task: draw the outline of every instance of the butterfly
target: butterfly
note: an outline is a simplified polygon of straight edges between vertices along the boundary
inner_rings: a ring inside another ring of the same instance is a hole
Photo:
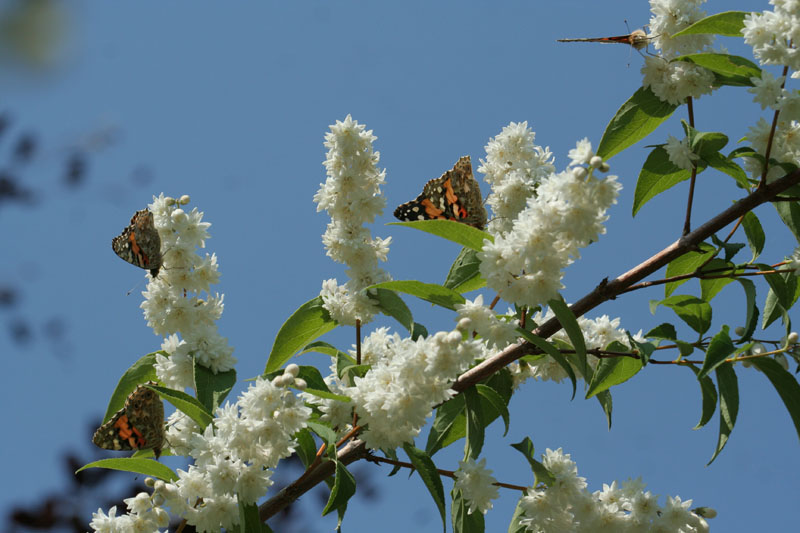
[[[444,173],[441,177],[428,181],[425,185],[422,192],[416,199],[402,204],[395,209],[394,216],[402,221],[409,221],[439,219],[453,220],[481,229],[485,227],[487,220],[487,214],[484,207],[479,185],[473,174],[469,156],[463,156],[456,163],[452,169]]]
[[[107,421],[99,427],[93,435],[92,442],[100,448],[112,450],[129,450],[152,449],[156,458],[160,456],[162,447],[165,440],[164,423],[164,411],[163,404],[158,394],[144,385],[138,385],[136,389],[129,395],[123,408],[118,411]],[[148,382],[148,385],[155,385],[155,382]]]
[[[159,235],[154,225],[153,214],[146,208],[135,213],[131,219],[130,225],[123,229],[120,235],[112,239],[112,248],[117,255],[124,260],[136,266],[150,271],[151,277],[156,278],[162,263],[161,242]]]
[[[595,38],[558,39],[557,42],[589,42],[616,43],[627,44],[638,50],[646,47],[651,38],[647,35],[645,31],[641,29],[638,29],[629,34],[618,36]]]

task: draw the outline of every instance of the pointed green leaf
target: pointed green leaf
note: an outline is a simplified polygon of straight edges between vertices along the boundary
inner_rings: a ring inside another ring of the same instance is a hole
[[[745,214],[742,220],[742,226],[745,232],[747,238],[748,246],[750,247],[752,254],[751,262],[756,260],[763,250],[765,243],[765,233],[758,217],[751,211]]]
[[[606,128],[596,153],[606,161],[626,148],[631,146],[651,133],[673,113],[678,106],[663,102],[656,97],[649,88],[640,88],[631,98],[622,105]]]
[[[699,377],[700,371],[695,365],[684,365],[694,372],[697,378],[701,389],[702,401],[701,419],[693,429],[697,430],[706,425],[710,420],[716,409],[717,397],[717,392],[713,382],[709,376]]]
[[[450,220],[421,220],[410,222],[398,222],[390,223],[389,225],[405,226],[432,234],[451,241],[468,248],[479,251],[482,249],[484,240],[487,239],[493,242],[493,238],[490,234],[469,225]]]
[[[703,365],[698,375],[698,379],[702,378],[708,375],[719,366],[724,363],[726,359],[734,353],[735,347],[732,342],[729,335],[729,327],[725,324],[718,333],[713,337],[709,343]]]
[[[483,418],[483,410],[481,405],[480,398],[475,388],[469,387],[462,393],[465,397],[466,407],[467,431],[466,435],[467,439],[465,456],[476,460],[479,456],[483,446],[486,424]]]
[[[780,363],[770,358],[763,357],[751,359],[752,364],[764,373],[777,391],[789,413],[799,438],[800,436],[800,386],[795,377],[783,368]]]
[[[590,369],[587,364],[585,340],[582,332],[575,316],[565,302],[561,299],[553,299],[548,302],[548,305],[558,319],[561,325],[568,336],[576,353],[576,366],[587,381],[591,378],[590,374]]]
[[[715,85],[742,86],[750,87],[754,85],[750,78],[761,78],[761,72],[760,68],[752,62],[742,57],[732,55],[715,53],[700,53],[681,56],[672,61],[682,61],[692,63],[702,67],[714,73],[715,77]]]
[[[674,295],[659,302],[660,305],[670,308],[688,325],[697,332],[702,335],[710,326],[712,315],[712,310],[709,304],[695,297],[687,295]]]
[[[746,172],[735,162],[719,153],[708,153],[703,156],[703,160],[711,167],[733,178],[739,187],[748,190],[750,184]]]
[[[590,384],[585,396],[587,399],[592,397],[599,393],[628,380],[641,370],[643,365],[641,360],[631,357],[619,356],[621,357],[609,357],[601,359],[594,373]]]
[[[111,396],[103,421],[104,423],[108,420],[118,411],[123,408],[126,400],[131,393],[141,384],[151,381],[156,381],[157,377],[153,366],[156,361],[156,354],[160,354],[167,356],[166,352],[152,352],[142,357],[129,367],[120,379],[114,391]]]
[[[744,17],[750,13],[737,11],[729,11],[711,15],[696,22],[671,36],[673,38],[685,35],[700,34],[712,34],[735,37],[742,37],[741,31],[744,26]]]
[[[199,425],[201,432],[213,421],[213,416],[200,401],[182,391],[156,386],[147,385],[147,387],[157,392],[161,398],[169,402]]]
[[[701,300],[709,302],[727,285],[735,280],[731,277],[711,277],[700,280],[701,294]],[[735,271],[733,264],[718,258],[713,259],[703,267],[702,272],[712,272],[712,276],[720,275],[720,270],[728,269],[731,273]]]
[[[534,486],[541,484],[546,486],[550,486],[555,482],[555,478],[551,472],[541,463],[535,459],[535,450],[530,437],[526,437],[518,443],[511,444],[511,447],[522,453],[530,465],[535,477]]]
[[[411,462],[433,499],[439,511],[443,525],[443,530],[446,530],[446,506],[444,496],[444,488],[439,474],[434,463],[428,454],[409,443],[404,443],[403,448]]]
[[[522,500],[521,497],[516,506],[512,517],[510,521],[507,533],[527,533],[528,530],[526,526],[520,524],[520,520],[527,517],[524,512],[524,508],[522,505]]]
[[[711,459],[708,464],[712,463],[725,446],[728,440],[736,421],[739,403],[738,385],[738,381],[732,364],[725,364],[717,367],[715,371],[717,378],[719,392],[720,408],[720,427],[718,441],[716,449]]]
[[[258,504],[254,503],[243,503],[240,497],[238,498],[239,520],[238,529],[239,533],[262,533],[262,523],[259,514]]]
[[[649,331],[643,337],[650,339],[652,338],[654,339],[677,340],[677,333],[673,324],[667,323],[662,323]]]
[[[699,251],[691,251],[680,256],[671,261],[667,266],[665,277],[670,278],[694,273],[714,254],[714,248],[705,243],[701,243],[698,247]],[[689,280],[688,278],[669,282],[665,284],[665,297],[669,297],[677,287]]]
[[[497,411],[504,421],[505,429],[504,436],[507,434],[510,422],[508,409],[505,401],[496,391],[487,385],[477,384],[475,388],[481,398],[485,400],[493,409]],[[486,403],[484,403],[482,407],[486,408]]]
[[[395,319],[403,327],[410,332],[413,331],[414,322],[411,312],[403,300],[393,291],[379,288],[375,290],[374,300],[378,302],[377,308],[384,314]]]
[[[791,202],[784,201],[780,202],[773,202],[772,204],[778,213],[783,222],[792,233],[797,241],[800,242],[800,202]]]
[[[573,369],[565,357],[554,345],[543,339],[521,328],[517,328],[517,332],[526,340],[541,350],[555,360],[567,374],[571,381],[572,385],[572,398],[574,398],[576,391],[576,377]]]
[[[350,498],[355,494],[356,488],[355,478],[352,475],[341,461],[336,460],[335,477],[333,487],[330,494],[328,502],[322,512],[323,517],[332,511],[345,507]]]
[[[297,443],[296,451],[303,464],[306,468],[314,461],[316,454],[316,444],[311,432],[305,428],[295,433],[294,437]]]
[[[292,314],[282,326],[277,334],[265,368],[265,373],[269,373],[282,367],[296,352],[315,339],[335,328],[337,324],[323,307],[321,297],[316,297],[305,303]]]
[[[464,396],[460,394],[452,398],[440,406],[436,410],[436,415],[427,439],[426,448],[426,453],[431,456],[439,450],[464,436],[466,428],[464,413],[466,408]]]
[[[457,258],[451,266],[443,286],[461,293],[467,292],[484,287],[486,282],[480,275],[479,267],[481,262],[477,257],[477,251],[469,248],[462,248]]]
[[[232,369],[228,371],[215,373],[210,369],[199,364],[195,358],[194,365],[194,381],[197,398],[209,413],[213,413],[221,404],[236,384],[236,371]]]
[[[118,458],[97,460],[85,465],[76,471],[76,473],[89,468],[103,468],[131,472],[164,480],[165,481],[175,481],[179,478],[171,469],[155,460],[150,459],[134,458],[127,457],[125,458]]]
[[[397,280],[385,282],[371,286],[369,289],[376,288],[383,288],[412,295],[439,306],[454,310],[456,304],[463,304],[466,299],[457,292],[439,285],[410,280],[407,281]]]
[[[669,160],[666,150],[661,146],[657,146],[652,150],[644,164],[638,178],[634,195],[632,214],[636,215],[643,205],[661,193],[684,181],[688,180],[691,176],[691,171],[679,168]]]
[[[611,394],[609,390],[605,390],[596,394],[595,396],[600,404],[603,411],[606,416],[608,429],[610,430],[612,425],[612,420],[613,400]]]
[[[745,278],[737,278],[737,282],[741,285],[744,290],[746,298],[746,305],[745,332],[741,337],[744,341],[750,338],[754,332],[758,322],[758,309],[756,305],[756,291],[754,283],[750,280]]]

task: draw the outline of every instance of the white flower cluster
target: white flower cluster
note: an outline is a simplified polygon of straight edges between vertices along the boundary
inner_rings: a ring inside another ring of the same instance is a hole
[[[699,156],[691,151],[688,142],[688,138],[679,139],[669,134],[665,147],[669,160],[679,168],[686,170],[692,170],[695,161],[699,160]]]
[[[588,492],[585,478],[579,477],[576,464],[560,448],[555,451],[547,449],[542,461],[544,465],[555,477],[555,482],[547,488],[530,488],[520,502],[524,515],[519,522],[528,531],[538,533],[550,533],[556,531],[567,531],[576,533],[606,531],[624,531],[630,533],[668,532],[673,533],[706,533],[709,529],[707,522],[701,517],[689,510],[692,501],[681,502],[680,497],[668,497],[663,507],[658,504],[658,496],[646,490],[641,480],[630,480],[619,486],[616,481],[609,485],[604,484],[602,491]]]
[[[355,325],[357,319],[364,323],[369,322],[376,311],[374,304],[361,290],[367,286],[389,280],[390,276],[378,266],[378,261],[386,261],[391,239],[372,238],[370,232],[362,224],[374,222],[376,216],[380,215],[385,205],[385,199],[380,193],[380,187],[384,182],[385,172],[378,169],[379,153],[373,150],[372,142],[378,138],[348,115],[344,121],[337,121],[326,135],[325,146],[329,149],[324,163],[329,177],[314,196],[318,211],[326,210],[332,218],[322,238],[328,254],[334,261],[348,265],[347,273],[351,280],[340,286],[335,279],[326,280],[323,284],[321,294],[325,308],[334,320],[343,325]]]
[[[517,336],[515,323],[499,319],[491,309],[483,304],[483,295],[479,295],[472,301],[466,300],[465,304],[457,304],[455,308],[457,312],[458,329],[463,332],[476,332],[485,342],[488,348],[496,350],[501,350],[516,341]]]
[[[213,423],[208,425],[202,435],[197,432],[197,426],[183,415],[184,423],[170,425],[166,439],[177,448],[185,448],[195,461],[186,471],[178,470],[179,479],[175,483],[156,482],[152,500],[156,505],[169,507],[174,514],[182,516],[199,531],[219,531],[223,528],[230,530],[239,522],[238,500],[252,504],[265,495],[271,484],[272,470],[280,459],[292,455],[295,445],[292,435],[306,426],[311,410],[286,387],[294,382],[294,376],[287,366],[287,372],[272,382],[259,378],[240,396],[235,404],[218,408]],[[136,531],[157,531],[156,527],[141,527],[137,529],[120,529],[127,523],[150,517],[149,523],[163,527],[167,526],[160,520],[164,511],[147,514],[148,508],[142,502],[137,508],[127,504],[132,514],[115,517],[116,509],[112,508],[107,516],[100,511],[94,515],[92,526],[97,532]],[[142,501],[151,499],[145,493]]]
[[[457,376],[469,367],[476,358],[484,354],[481,341],[464,340],[459,330],[447,332],[441,331],[432,336],[417,339],[381,336],[387,340],[385,353],[377,361],[363,378],[355,377],[355,386],[346,389],[346,394],[354,401],[360,424],[369,426],[360,435],[370,449],[393,449],[414,439],[431,413],[434,406],[451,398],[456,393],[449,387]]]
[[[800,159],[800,123],[794,120],[789,122],[783,120],[779,120],[772,139],[770,158],[782,162],[797,164]],[[765,155],[772,129],[771,123],[763,118],[759,118],[758,122],[748,130],[747,139],[754,150],[761,155]],[[757,158],[747,157],[743,159],[746,170],[756,177],[761,176],[763,169],[763,165]],[[787,170],[771,163],[767,176],[767,181],[770,182],[785,175]]]
[[[169,356],[157,355],[155,368],[159,379],[170,388],[181,389],[192,386],[193,360],[210,369],[215,373],[230,370],[237,363],[227,339],[219,334],[215,321],[219,319],[223,310],[223,296],[210,293],[210,285],[218,283],[220,275],[215,254],[199,256],[195,250],[203,247],[210,236],[207,230],[210,224],[202,221],[203,213],[194,208],[188,214],[180,206],[189,202],[188,195],[176,200],[160,194],[149,207],[162,243],[162,266],[158,276],[150,280],[143,294],[145,301],[140,304],[148,323],[157,335],[168,336],[161,347]],[[207,297],[200,297],[204,291]]]
[[[611,319],[607,314],[592,320],[582,317],[578,317],[578,322],[585,341],[586,349],[604,349],[612,342],[616,341],[631,348],[629,339],[625,330],[620,328],[620,318]],[[559,382],[568,377],[563,368],[550,357],[543,357],[531,363],[527,361],[524,365],[514,364],[510,366],[516,387],[529,378],[545,381],[550,380]],[[554,317],[552,310],[548,309],[546,313],[536,313],[532,318],[536,324],[541,324]],[[566,332],[562,329],[550,337],[551,341],[557,340],[571,346],[571,342]],[[593,369],[597,367],[599,359],[591,354],[587,354],[587,363]],[[645,342],[640,330],[632,337],[638,342]],[[566,357],[567,360],[573,362],[571,357]],[[580,378],[580,373],[576,371],[576,376]],[[577,371],[577,365],[572,365]]]
[[[682,36],[675,38],[671,37],[707,15],[699,6],[707,0],[649,0],[652,14],[649,24],[649,29],[654,47],[660,51],[660,55],[666,59],[670,59],[682,55],[702,51],[712,44],[714,36],[710,34],[699,34]]]
[[[641,71],[643,75],[643,86],[649,87],[659,99],[677,105],[684,103],[687,97],[699,98],[703,94],[711,94],[714,75],[708,70],[691,63],[681,61],[671,62],[669,60],[684,54],[705,51],[711,44],[713,36],[709,34],[690,35],[673,38],[673,35],[704,17],[706,13],[698,7],[706,0],[650,0],[651,10],[653,14],[650,20],[650,33],[654,47],[659,51],[659,56],[647,56]]]
[[[112,507],[107,514],[100,508],[93,514],[93,518],[89,525],[95,532],[103,533],[142,532],[140,533],[156,532],[169,526],[169,516],[167,512],[155,503],[151,495],[144,491],[134,497],[123,500],[128,509],[129,513],[116,517],[116,506]],[[163,504],[163,498],[158,502]]]
[[[455,488],[461,490],[463,496],[470,504],[468,513],[471,514],[478,509],[482,514],[486,514],[493,506],[491,500],[499,498],[498,487],[493,484],[498,481],[491,475],[492,471],[485,468],[486,459],[482,458],[478,463],[470,457],[467,461],[459,461],[459,468],[455,473]]]
[[[750,13],[745,16],[742,32],[746,43],[753,47],[754,55],[762,65],[785,65],[791,67],[793,78],[800,77],[800,53],[798,53],[797,44],[800,40],[800,9],[796,0],[771,0],[770,4],[774,5],[774,11],[766,11],[762,13]]]
[[[554,171],[552,163],[553,158],[549,148],[543,148],[534,144],[535,134],[528,126],[527,122],[517,123],[512,122],[499,133],[486,144],[487,159],[482,161],[478,171],[484,173],[486,182],[490,184],[492,190],[486,201],[491,208],[494,218],[489,222],[487,230],[494,235],[509,231],[518,214],[524,209],[528,198],[534,195],[539,182]]]
[[[529,198],[527,206],[514,221],[510,232],[496,236],[494,243],[484,241],[484,248],[479,254],[481,274],[487,282],[487,287],[494,289],[504,300],[523,306],[533,307],[545,303],[556,296],[561,288],[562,270],[579,256],[579,249],[596,240],[605,230],[602,224],[606,219],[605,212],[615,202],[621,186],[613,175],[601,180],[592,176],[595,168],[588,172],[581,166],[571,170],[551,175],[540,183],[536,197]],[[598,167],[604,165],[596,156],[589,159]],[[582,149],[581,158],[586,155]]]

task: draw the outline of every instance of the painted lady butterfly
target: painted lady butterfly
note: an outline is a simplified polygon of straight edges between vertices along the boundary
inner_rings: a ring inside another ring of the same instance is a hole
[[[131,219],[130,225],[123,230],[121,234],[112,240],[112,248],[117,255],[124,260],[136,266],[150,271],[151,277],[156,278],[162,263],[161,246],[161,241],[153,221],[153,214],[146,208],[135,213]]]
[[[158,394],[144,385],[139,385],[127,398],[124,407],[117,412],[96,431],[92,439],[93,443],[102,449],[117,450],[129,450],[152,449],[156,458],[160,456],[165,439],[164,424],[164,411],[163,404]],[[149,385],[156,385],[156,382],[148,382]]]
[[[414,200],[402,204],[395,209],[394,216],[402,221],[409,221],[439,219],[445,219],[452,220],[473,226],[479,229],[484,229],[487,221],[487,214],[484,207],[479,185],[473,174],[469,156],[463,156],[456,163],[452,169],[444,173],[441,177],[428,181],[424,187],[422,193]]]

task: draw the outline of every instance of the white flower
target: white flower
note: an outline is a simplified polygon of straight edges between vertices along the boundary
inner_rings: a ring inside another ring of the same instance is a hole
[[[385,355],[376,357],[377,361],[365,376],[355,378],[355,386],[345,389],[348,396],[352,398],[360,423],[369,427],[360,435],[370,449],[392,449],[406,442],[411,442],[421,429],[434,406],[451,398],[454,393],[450,386],[457,376],[469,367],[476,357],[483,355],[482,344],[478,341],[464,339],[458,330],[449,332],[439,332],[430,337],[416,339],[394,337],[387,343]]]
[[[800,124],[796,121],[789,121],[779,120],[772,139],[772,146],[769,157],[781,162],[797,164],[800,157]],[[758,154],[765,155],[772,128],[771,124],[761,117],[756,124],[750,127],[746,138]],[[760,177],[763,171],[763,167],[760,161],[755,158],[744,158],[745,168],[755,177]],[[767,183],[785,175],[787,171],[776,165],[771,165],[767,177]]]
[[[688,138],[679,139],[669,134],[666,145],[664,147],[669,159],[676,167],[686,170],[691,170],[694,166],[694,162],[699,160],[699,156],[692,152],[688,144]]]
[[[766,70],[762,70],[761,77],[753,77],[749,80],[755,85],[747,90],[751,93],[755,95],[754,102],[759,103],[762,109],[776,106],[777,102],[783,91],[782,86],[785,79],[783,76],[776,78]]]
[[[687,62],[679,61],[670,62],[660,57],[647,56],[641,71],[643,75],[643,86],[649,87],[660,100],[676,105],[684,104],[688,97],[698,98],[703,94],[711,94],[715,77],[709,70]]]
[[[534,144],[535,133],[527,126],[527,122],[517,123],[512,122],[499,133],[486,144],[487,159],[482,161],[478,171],[484,173],[486,182],[490,184],[492,189],[487,199],[487,203],[491,208],[494,218],[489,222],[487,230],[492,234],[502,233],[510,229],[513,221],[526,204],[527,198],[534,195],[539,182],[546,176],[553,172],[552,155],[548,148],[543,148]]]
[[[778,102],[777,107],[780,111],[780,118],[784,121],[795,121],[800,119],[800,93],[797,91],[790,92],[784,90],[779,101]]]
[[[322,239],[327,251],[327,255],[335,261],[347,264],[350,281],[341,286],[334,280],[324,281],[321,293],[323,305],[334,320],[343,325],[355,325],[357,319],[363,324],[370,321],[375,311],[374,305],[361,291],[367,286],[389,280],[390,276],[378,266],[378,262],[386,260],[391,239],[372,238],[369,231],[361,225],[373,222],[385,207],[385,199],[380,193],[380,187],[384,182],[385,172],[378,169],[379,153],[373,150],[372,144],[376,137],[348,115],[343,122],[339,121],[329,127],[331,131],[325,136],[325,146],[329,148],[324,164],[327,170],[328,177],[314,197],[318,210],[325,210],[330,214],[331,220]]]
[[[571,161],[568,167],[573,167],[579,165],[587,165],[595,154],[594,154],[591,143],[585,136],[584,138],[578,141],[575,148],[568,151],[568,156]]]
[[[750,13],[745,16],[742,32],[745,42],[753,47],[753,53],[762,65],[786,65],[793,71],[800,71],[800,56],[796,47],[800,33],[800,13],[795,2],[772,1],[774,11],[766,11],[762,13]],[[795,72],[792,77],[797,77]]]
[[[483,305],[483,295],[479,295],[472,301],[466,300],[464,304],[457,304],[455,308],[458,314],[455,320],[469,319],[469,328],[474,331],[484,339],[488,347],[496,350],[500,350],[515,342],[517,337],[515,324],[498,319],[492,310]]]
[[[459,461],[459,468],[455,473],[455,488],[461,490],[464,498],[469,502],[469,515],[478,510],[485,515],[493,505],[491,500],[499,498],[498,486],[494,485],[497,481],[491,474],[492,471],[485,468],[486,459],[482,458],[478,463],[470,458],[466,461]]]
[[[703,18],[707,14],[698,7],[706,0],[650,0],[652,14],[649,25],[653,46],[660,51],[662,56],[666,58],[671,58],[686,54],[703,51],[713,42],[713,35],[707,34],[688,35],[675,38],[671,36]]]
[[[536,197],[529,198],[527,206],[514,221],[511,231],[495,237],[494,243],[485,240],[483,250],[477,255],[481,261],[480,270],[489,287],[507,301],[530,307],[534,307],[555,298],[561,288],[562,269],[569,265],[579,254],[579,249],[598,239],[599,235],[604,232],[605,211],[615,202],[620,186],[613,175],[601,180],[589,176],[586,180],[580,180],[570,170],[550,176],[540,183]]]

